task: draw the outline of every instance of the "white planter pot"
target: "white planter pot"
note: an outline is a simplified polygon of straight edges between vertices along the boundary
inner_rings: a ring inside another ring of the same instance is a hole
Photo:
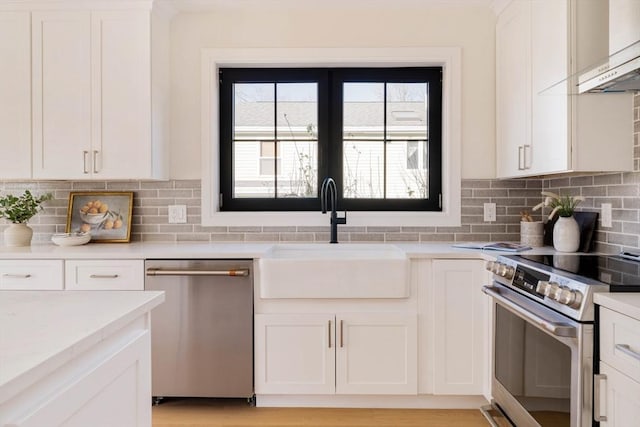
[[[25,224],[10,224],[4,231],[4,242],[5,246],[9,247],[13,247],[30,246],[33,234],[33,230]]]
[[[543,241],[543,237],[544,225],[541,221],[531,222],[521,221],[520,226],[520,243],[527,246],[534,247],[540,247],[544,245]]]
[[[559,217],[554,226],[553,233],[553,243],[555,250],[562,252],[575,252],[578,250],[580,242],[580,228],[573,216],[569,217]]]

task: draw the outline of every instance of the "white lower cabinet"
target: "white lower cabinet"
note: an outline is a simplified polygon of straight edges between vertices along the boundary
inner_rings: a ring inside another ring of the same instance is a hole
[[[487,391],[489,342],[489,301],[480,290],[485,283],[484,260],[435,259],[431,261],[422,261],[422,267],[418,267],[418,274],[424,276],[420,278],[419,295],[419,313],[421,317],[420,348],[420,363],[421,376],[420,393],[443,395],[481,395]]]
[[[600,423],[600,427],[633,427],[637,426],[640,419],[640,384],[629,377],[621,373],[604,362],[600,362],[600,374],[604,375],[604,379],[600,380],[596,379],[600,384],[600,396],[596,396],[598,402],[600,406],[600,414],[605,417]]]
[[[255,314],[255,357],[256,361],[255,384],[256,394],[417,394],[417,316],[395,313],[354,313],[347,314]]]
[[[0,425],[18,427],[64,426],[69,427],[104,427],[121,426],[142,427],[151,425],[151,415],[150,338],[147,315],[143,315],[130,324],[102,340],[56,370],[50,375],[35,383],[15,397],[0,404]]]
[[[62,290],[64,286],[64,260],[0,260],[0,290]]]
[[[600,337],[600,375],[596,376],[594,380],[595,392],[594,396],[595,416],[602,416],[600,426],[605,427],[628,427],[637,426],[640,418],[640,318],[632,317],[605,307],[601,307],[599,327]]]
[[[67,260],[65,263],[65,289],[70,290],[144,290],[144,260]]]

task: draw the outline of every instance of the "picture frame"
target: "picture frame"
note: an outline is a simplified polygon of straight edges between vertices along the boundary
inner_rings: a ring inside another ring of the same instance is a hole
[[[66,229],[66,233],[79,232],[91,232],[91,242],[110,243],[126,243],[130,242],[133,201],[133,192],[107,191],[86,191],[84,192],[70,192],[69,199]]]

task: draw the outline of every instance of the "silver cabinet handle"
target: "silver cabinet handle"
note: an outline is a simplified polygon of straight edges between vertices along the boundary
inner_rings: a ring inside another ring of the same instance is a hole
[[[527,310],[508,298],[502,295],[498,289],[488,286],[483,286],[482,291],[493,298],[505,308],[529,322],[540,327],[556,336],[565,337],[576,337],[577,333],[576,328],[568,324],[558,323],[543,318]]]
[[[331,332],[332,326],[332,322],[330,319],[328,322],[328,348],[331,348],[332,346],[332,336]]]
[[[83,173],[85,174],[89,174],[89,172],[87,168],[87,157],[89,153],[88,151],[84,150],[83,153]]]
[[[531,167],[531,161],[530,159],[528,163],[527,161],[527,151],[528,149],[530,153],[531,151],[531,145],[527,144],[526,143],[523,147],[523,169],[530,169]]]
[[[114,279],[119,277],[119,275],[117,274],[91,274],[89,277],[89,278],[94,279]]]
[[[15,278],[26,279],[31,277],[31,275],[29,274],[14,274],[6,273],[2,275],[2,277],[11,278]]]
[[[640,361],[640,353],[636,352],[631,349],[629,345],[625,344],[615,344],[615,349],[620,351],[629,356],[639,361]]]
[[[344,346],[344,332],[343,327],[344,321],[342,320],[340,320],[340,347],[343,348]]]
[[[523,154],[524,146],[520,145],[522,146],[518,146],[518,170],[523,170],[525,169],[523,159]]]
[[[602,374],[595,374],[594,377],[594,421],[600,422],[607,421],[606,415],[602,415],[600,411],[601,409],[601,382],[607,379],[606,375]]]
[[[93,150],[93,173],[99,173],[99,171],[97,167],[97,158],[98,150]]]
[[[235,276],[244,277],[249,276],[249,270],[247,269],[214,270],[175,270],[150,268],[146,270],[146,276],[224,276],[237,277]]]

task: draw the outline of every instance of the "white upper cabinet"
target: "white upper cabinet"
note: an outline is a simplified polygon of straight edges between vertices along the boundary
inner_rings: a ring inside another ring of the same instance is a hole
[[[34,178],[51,179],[138,179],[162,177],[154,163],[154,148],[151,132],[151,35],[150,14],[149,10],[104,11],[37,11],[33,12],[33,71],[34,79],[33,116]]]
[[[607,2],[587,2],[572,0],[513,0],[499,15],[496,31],[497,139],[497,174],[499,178],[530,176],[569,172],[620,171],[633,170],[633,111],[631,94],[589,94],[577,95],[575,75],[607,55]]]
[[[43,7],[41,2],[12,3],[0,10],[0,54],[9,59],[0,65],[0,148],[7,154],[0,159],[0,179],[163,179],[168,177],[167,137],[168,119],[168,62],[169,32],[168,19],[150,8],[151,2],[114,2],[112,7],[96,2],[62,2]]]
[[[497,159],[497,173],[498,177],[523,175],[526,171],[526,155],[531,153],[531,43],[530,20],[531,8],[529,2],[523,1],[514,1],[505,9],[499,17],[496,30],[496,119],[497,127],[496,131],[497,141],[496,151]]]
[[[31,39],[30,14],[26,11],[0,11],[0,68],[0,153],[0,179],[27,179],[31,177],[31,62],[30,51]]]

